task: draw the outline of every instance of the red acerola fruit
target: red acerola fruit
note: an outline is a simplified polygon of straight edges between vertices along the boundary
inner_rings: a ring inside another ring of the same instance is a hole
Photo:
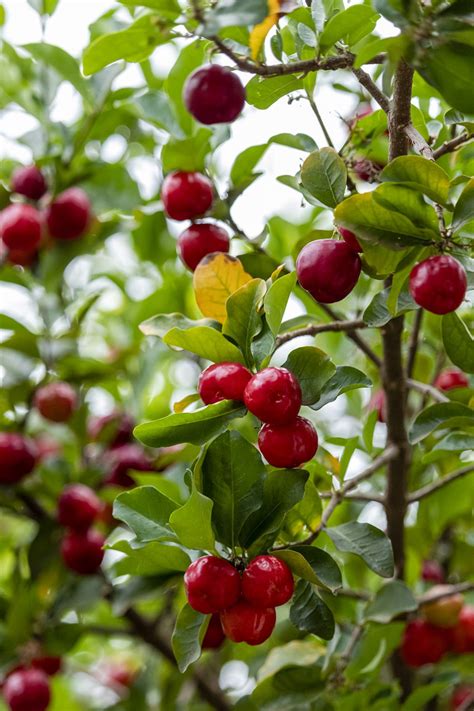
[[[377,390],[373,395],[368,405],[368,409],[370,412],[375,410],[378,415],[378,421],[382,423],[386,423],[386,401],[385,392],[382,390]]]
[[[416,265],[410,273],[409,284],[410,293],[417,304],[430,312],[440,315],[455,311],[463,302],[467,288],[467,277],[464,268],[456,259],[449,255],[439,255],[430,257]]]
[[[229,237],[226,231],[220,227],[214,224],[202,223],[192,225],[181,234],[178,239],[178,252],[184,264],[193,272],[203,258],[209,254],[216,252],[228,253],[230,242]]]
[[[69,420],[77,406],[77,396],[75,391],[68,383],[62,382],[53,382],[41,387],[36,391],[34,399],[34,405],[45,419],[57,423],[63,423]]]
[[[232,400],[243,401],[245,389],[252,376],[249,370],[239,363],[226,362],[211,365],[202,372],[199,378],[198,389],[201,399],[206,405],[215,403],[224,400]]]
[[[216,64],[203,67],[195,71],[188,79],[185,85],[183,97],[186,107],[193,117],[201,123],[207,125],[233,122],[240,114],[245,104],[246,91],[238,76],[228,68]]]
[[[214,556],[209,555],[197,559],[188,568],[184,576],[185,588],[189,604],[195,610],[206,614],[219,612],[235,604],[240,597],[241,587],[241,581],[239,572],[230,562]]]
[[[84,532],[68,531],[63,539],[61,546],[61,554],[65,565],[71,570],[81,575],[92,575],[98,572],[104,556],[104,552],[103,547],[105,543],[105,538],[98,532],[91,529]]]
[[[6,703],[12,711],[46,711],[51,699],[51,696],[48,677],[43,671],[36,669],[23,669],[15,672],[8,676],[3,688],[3,695]]]
[[[274,556],[268,555],[260,555],[253,559],[243,572],[242,579],[242,597],[256,607],[265,608],[275,607],[283,605],[291,599],[294,591],[294,582],[292,572],[286,563]]]
[[[459,388],[469,387],[470,383],[468,376],[460,370],[456,368],[448,369],[441,372],[437,377],[433,385],[443,391],[448,391],[452,389]]]
[[[40,200],[44,196],[47,191],[47,185],[45,177],[39,168],[34,165],[29,166],[20,167],[15,170],[12,177],[11,186],[12,192],[20,194],[34,201]]]
[[[327,239],[313,241],[304,246],[298,256],[296,264],[296,271],[300,285],[312,295],[314,299],[322,303],[332,303],[342,300],[352,291],[358,280],[361,270],[361,260],[357,253],[344,241]]]
[[[135,421],[131,416],[125,413],[115,411],[104,416],[91,418],[88,424],[88,436],[93,441],[100,441],[112,448],[129,443],[132,438]]]
[[[82,484],[73,484],[64,488],[59,498],[58,505],[58,520],[61,525],[77,531],[87,531],[102,513],[102,503],[92,489]]]
[[[461,709],[464,711],[468,711],[474,707],[474,686],[459,686],[454,692],[451,698],[450,705],[451,711],[458,711]]]
[[[161,194],[166,213],[171,218],[180,221],[201,217],[211,208],[213,200],[213,187],[211,182],[206,176],[196,172],[185,172],[179,171],[167,175],[163,182]]]
[[[36,658],[31,661],[31,666],[36,669],[43,671],[47,676],[53,676],[60,672],[62,667],[62,658],[58,656],[42,656]]]
[[[209,622],[202,644],[202,649],[219,649],[225,640],[225,635],[221,623],[219,614],[213,614]]]
[[[32,251],[11,250],[7,250],[5,247],[5,254],[7,261],[11,264],[24,267],[28,267],[32,265],[35,261],[38,253],[37,248]],[[0,258],[3,256],[1,248],[0,249]],[[0,245],[2,244],[0,241]]]
[[[46,212],[46,220],[49,232],[52,237],[59,240],[74,240],[84,235],[91,221],[91,206],[90,201],[87,195],[82,189],[73,187],[68,189],[56,197],[49,206]]]
[[[298,416],[295,421],[286,425],[274,425],[266,424],[260,430],[258,438],[258,445],[261,452],[272,466],[283,468],[294,468],[312,459],[318,448],[318,438],[317,433],[311,422],[304,418]]]
[[[444,581],[444,574],[442,566],[438,562],[434,560],[427,560],[423,562],[421,576],[424,581],[436,584],[442,584]]]
[[[295,376],[289,371],[283,368],[269,367],[259,372],[251,378],[244,391],[244,402],[249,411],[265,423],[282,425],[292,423],[296,418],[302,403],[302,395],[300,386]]]
[[[405,629],[401,650],[402,657],[407,665],[413,667],[419,667],[424,665],[437,663],[449,649],[449,639],[447,631],[441,628],[437,627],[422,619],[417,619],[408,623]]]
[[[465,605],[460,612],[458,623],[455,628],[451,632],[451,647],[453,651],[459,654],[468,653],[474,653],[474,606]]]
[[[35,207],[25,204],[12,204],[5,208],[0,214],[0,237],[3,241],[6,247],[15,255],[29,253],[34,253],[41,241],[42,233],[42,221],[40,213]]]
[[[364,252],[355,234],[351,231],[347,229],[342,227],[338,227],[338,231],[348,246],[354,251],[359,253]]]
[[[269,638],[275,626],[276,620],[275,608],[259,608],[254,606],[245,600],[241,600],[232,607],[223,611],[220,616],[223,629],[226,636],[234,642],[245,642],[250,645],[255,646],[263,643]]]
[[[132,443],[130,444],[125,444],[110,450],[105,457],[109,470],[104,480],[104,484],[128,488],[134,486],[135,482],[129,474],[129,470],[140,471],[154,471],[154,466],[142,448],[136,444]]]
[[[37,461],[37,452],[34,443],[29,439],[18,433],[0,433],[0,485],[5,485],[16,484],[33,471]]]
[[[450,595],[434,601],[422,604],[421,611],[425,619],[433,625],[443,628],[453,628],[458,624],[460,613],[464,604],[464,598],[460,593]],[[449,591],[449,586],[441,585],[437,585],[431,589],[430,594],[441,594]]]

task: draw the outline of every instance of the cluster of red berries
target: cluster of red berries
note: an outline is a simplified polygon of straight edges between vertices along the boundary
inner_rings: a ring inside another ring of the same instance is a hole
[[[274,556],[265,555],[257,556],[245,568],[241,574],[229,561],[209,555],[198,559],[189,566],[184,577],[185,589],[189,604],[193,609],[202,613],[213,615],[203,642],[203,648],[217,648],[226,637],[235,642],[245,642],[250,645],[259,645],[268,639],[274,628],[276,620],[275,608],[288,602],[292,597],[294,590],[294,583],[291,571],[285,563]]]
[[[259,449],[271,465],[281,468],[291,468],[299,466],[313,457],[317,450],[318,444],[317,432],[311,423],[298,415],[302,402],[302,395],[300,386],[294,375],[284,368],[268,367],[254,375],[241,364],[224,362],[212,365],[202,372],[199,379],[198,388],[201,399],[207,405],[226,399],[244,402],[248,410],[265,423],[260,430],[258,438]]]
[[[61,556],[66,567],[80,575],[92,575],[98,572],[103,559],[105,539],[102,534],[92,528],[102,512],[102,503],[91,488],[82,484],[73,484],[64,488],[58,502],[58,522],[68,529],[61,543]]]
[[[51,695],[49,677],[56,675],[61,670],[62,662],[61,657],[53,656],[39,656],[30,660],[28,664],[18,665],[8,673],[2,687],[3,698],[11,711],[46,711],[50,703]]]
[[[11,263],[26,266],[33,262],[44,238],[48,237],[61,241],[73,240],[82,236],[87,230],[91,221],[91,207],[89,199],[82,189],[74,187],[66,190],[48,202],[46,196],[48,188],[46,180],[40,169],[34,165],[17,169],[12,176],[11,186],[12,192],[38,204],[19,202],[12,203],[0,213],[0,245],[6,250],[8,259]]]

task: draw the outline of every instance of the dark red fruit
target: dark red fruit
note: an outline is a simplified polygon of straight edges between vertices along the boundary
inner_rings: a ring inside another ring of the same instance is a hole
[[[232,122],[239,116],[245,104],[245,89],[237,75],[228,68],[216,64],[197,69],[188,79],[185,85],[183,98],[187,109],[198,121],[206,125]]]
[[[418,619],[408,623],[405,631],[401,649],[402,656],[406,664],[413,667],[418,667],[428,664],[433,664],[438,662],[448,650],[449,646],[449,637],[447,631],[434,626],[422,619]]]
[[[3,688],[3,695],[6,703],[12,711],[46,711],[51,699],[51,696],[48,677],[43,671],[36,669],[23,669],[15,672],[8,677]]]
[[[202,372],[199,379],[198,386],[199,395],[205,404],[210,404],[225,400],[232,400],[243,401],[245,389],[252,376],[249,370],[239,363],[225,362],[211,365]]]
[[[261,452],[272,466],[283,468],[294,468],[312,459],[318,448],[318,438],[317,433],[310,421],[298,416],[295,421],[286,425],[274,425],[266,424],[261,428],[258,438],[258,445]]]
[[[445,314],[455,311],[463,302],[467,288],[467,278],[466,273],[462,265],[450,255],[432,256],[421,262],[413,268],[410,274],[409,283],[410,292],[415,302],[423,308],[438,315]]]
[[[386,402],[385,393],[382,389],[374,393],[369,403],[368,408],[369,411],[376,411],[378,415],[378,421],[384,423],[386,422]]]
[[[85,531],[90,528],[102,512],[102,504],[92,489],[82,484],[73,484],[64,488],[58,502],[58,520],[61,525],[79,531]]]
[[[163,183],[161,194],[165,210],[170,218],[180,221],[197,218],[203,216],[211,207],[213,200],[213,187],[211,181],[205,176],[196,172],[175,172],[166,176]]]
[[[211,618],[202,643],[202,649],[217,649],[221,646],[225,639],[225,635],[221,623],[219,614],[213,614]]]
[[[46,219],[49,232],[52,237],[59,240],[71,240],[79,238],[86,232],[91,220],[91,207],[89,199],[86,193],[81,188],[71,188],[58,195],[47,209]]]
[[[441,565],[437,561],[433,560],[427,560],[423,562],[422,569],[422,579],[427,582],[438,584],[442,584],[444,581],[444,573]]]
[[[470,381],[466,374],[455,368],[447,369],[441,372],[435,380],[434,385],[441,390],[446,391],[457,388],[469,387]]]
[[[36,464],[37,458],[37,453],[35,445],[32,441],[20,434],[14,433],[0,433],[0,485],[6,485],[18,483],[25,477],[32,472]]]
[[[61,554],[65,565],[71,570],[81,575],[91,575],[98,572],[104,556],[104,552],[103,547],[105,543],[104,537],[96,531],[90,529],[84,532],[69,531],[63,539],[61,546]]]
[[[194,271],[202,259],[209,254],[216,252],[228,253],[230,242],[227,232],[223,229],[214,224],[198,223],[191,226],[180,235],[178,239],[178,252],[184,264],[192,271]]]
[[[352,250],[359,253],[364,252],[355,234],[351,231],[347,229],[342,227],[338,227],[339,232],[346,243]]]
[[[69,420],[77,406],[77,396],[75,391],[68,383],[62,382],[52,382],[38,389],[35,394],[34,401],[35,406],[43,417],[53,422],[60,423],[66,422]]]
[[[198,559],[189,566],[184,576],[185,589],[190,606],[197,611],[207,614],[218,612],[235,604],[240,597],[241,583],[240,576],[236,568],[230,562],[214,556],[208,555]]]
[[[113,448],[130,442],[135,424],[134,420],[129,414],[118,412],[113,412],[107,415],[99,417],[91,418],[88,424],[88,432],[89,438],[93,441],[100,441],[108,445]]]
[[[473,703],[474,705],[474,686],[461,686],[456,689],[453,694],[451,698],[450,707],[451,711],[458,711],[461,709],[464,711],[468,711],[473,708],[470,704]]]
[[[264,608],[275,607],[285,604],[291,599],[294,591],[294,582],[292,572],[286,563],[272,555],[260,555],[253,559],[242,574],[242,596],[250,603],[256,607]]]
[[[226,636],[234,642],[244,642],[253,646],[261,644],[269,638],[274,628],[276,621],[276,614],[274,608],[257,608],[245,600],[241,600],[232,607],[223,611],[220,616],[223,629]]]
[[[303,288],[311,294],[314,299],[322,303],[332,303],[342,300],[352,291],[358,280],[361,269],[361,261],[357,253],[344,241],[324,239],[310,242],[300,251],[296,264],[296,269],[299,282]]]
[[[32,166],[20,167],[15,170],[12,177],[11,187],[13,192],[20,194],[32,200],[36,201],[43,197],[47,191],[47,184],[44,176],[40,169],[33,164]]]
[[[40,243],[42,234],[42,223],[41,216],[38,210],[31,205],[23,204],[12,204],[4,209],[0,214],[0,237],[3,241],[6,247],[15,255],[34,252]]]
[[[131,443],[132,444],[125,444],[110,450],[107,454],[105,459],[109,470],[103,482],[107,485],[112,485],[127,488],[134,486],[135,482],[128,473],[130,470],[139,471],[153,471],[154,467],[147,455],[139,445]]]
[[[460,613],[458,623],[452,631],[451,642],[451,646],[452,650],[459,654],[468,653],[474,653],[474,606],[465,605]]]
[[[44,656],[35,658],[31,662],[31,666],[36,669],[42,671],[49,676],[53,676],[60,672],[62,665],[62,661],[61,657],[57,656]]]
[[[37,249],[31,252],[20,251],[18,250],[7,250],[7,259],[10,264],[26,267],[30,266],[34,263],[37,256]]]
[[[358,178],[362,180],[370,183],[374,181],[378,176],[380,172],[384,167],[383,165],[379,164],[367,159],[360,159],[355,162],[353,169]]]
[[[254,375],[246,386],[244,393],[244,401],[247,408],[263,422],[280,425],[291,423],[296,419],[302,402],[302,395],[300,386],[294,375],[285,368],[269,367]]]

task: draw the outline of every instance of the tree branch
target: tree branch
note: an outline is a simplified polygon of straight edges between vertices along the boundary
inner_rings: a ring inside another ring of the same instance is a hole
[[[467,592],[474,590],[474,582],[464,582],[458,584],[446,586],[446,589],[442,591],[435,591],[434,593],[430,590],[419,598],[417,599],[420,606],[424,604],[440,600],[456,594]]]
[[[474,463],[473,463],[452,473],[441,479],[433,483],[419,489],[408,496],[408,503],[413,503],[419,501],[444,487],[452,482],[469,474],[470,473],[474,472]]]
[[[410,120],[410,123],[404,127],[405,134],[409,139],[415,151],[421,155],[429,160],[434,160],[433,151],[429,145],[423,137],[413,125]]]
[[[383,110],[387,113],[390,111],[390,100],[378,87],[368,73],[361,69],[352,68],[352,73],[355,75],[359,82],[375,100]]]
[[[362,337],[359,336],[356,332],[348,331],[347,335],[370,360],[379,368],[382,366],[382,361],[375,353]],[[335,312],[329,305],[320,303],[319,306],[335,321],[342,321]]]
[[[464,144],[474,139],[474,134],[466,132],[444,143],[438,148],[433,151],[433,155],[434,161],[446,154],[455,151],[459,148]]]
[[[436,388],[434,386],[409,378],[408,378],[406,382],[407,386],[411,389],[415,390],[423,394],[431,397],[435,401],[440,403],[449,402],[449,398],[448,398]]]
[[[383,496],[376,494],[365,494],[361,492],[357,492],[346,494],[345,499],[350,499],[355,501],[374,502],[383,504],[385,500]],[[319,494],[322,499],[330,499],[332,495],[332,492],[320,492]]]
[[[314,324],[282,334],[276,338],[275,347],[277,348],[289,341],[299,337],[308,336],[314,336],[326,332],[350,332],[359,329],[363,329],[368,327],[366,323],[362,319],[351,321],[343,321],[341,320],[323,324]]]
[[[415,364],[418,349],[420,332],[423,319],[423,309],[419,308],[416,313],[413,327],[410,339],[407,362],[407,377],[411,378]]]

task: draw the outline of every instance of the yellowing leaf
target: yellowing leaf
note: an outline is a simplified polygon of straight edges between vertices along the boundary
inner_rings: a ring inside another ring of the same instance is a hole
[[[181,400],[174,403],[173,406],[173,413],[181,413],[185,411],[190,405],[200,400],[198,393],[194,393],[187,396]]]
[[[197,303],[203,314],[222,323],[227,319],[226,302],[230,295],[253,278],[246,273],[240,261],[230,255],[221,253],[215,253],[202,260],[194,272],[193,284]]]
[[[298,6],[293,0],[268,0],[269,13],[265,20],[254,27],[250,34],[249,43],[252,59],[257,60],[259,56],[266,38],[273,26],[278,22],[279,16],[290,12]]]

